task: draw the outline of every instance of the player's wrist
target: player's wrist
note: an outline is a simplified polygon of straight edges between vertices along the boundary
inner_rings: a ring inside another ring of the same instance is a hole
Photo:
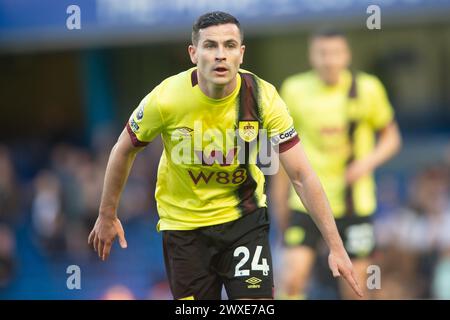
[[[333,248],[330,248],[329,255],[337,258],[341,258],[348,257],[348,254],[344,246],[342,244],[341,246]]]
[[[335,254],[339,254],[346,250],[345,249],[341,238],[340,237],[336,237],[338,238],[332,240],[328,242],[328,247],[330,251],[330,253]]]
[[[106,207],[101,206],[99,210],[99,215],[101,218],[112,219],[116,219],[117,217],[117,212],[115,207],[109,206],[104,206]]]

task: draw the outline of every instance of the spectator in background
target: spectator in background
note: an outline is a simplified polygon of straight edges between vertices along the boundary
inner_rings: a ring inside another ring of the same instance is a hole
[[[0,289],[4,288],[9,284],[13,277],[15,273],[16,265],[16,247],[14,234],[9,226],[4,224],[0,223]]]
[[[51,168],[39,171],[34,180],[34,193],[31,206],[33,226],[38,236],[39,241],[46,251],[52,255],[59,253],[67,254],[74,258],[85,259],[90,254],[85,239],[88,235],[88,228],[95,221],[98,211],[98,204],[100,200],[105,168],[103,149],[95,150],[95,154],[87,149],[67,144],[60,144],[51,149]],[[124,200],[122,204],[128,214],[124,216],[124,223],[133,218],[142,217],[148,210],[150,203],[148,195],[151,193],[150,180],[151,170],[147,167],[151,156],[151,152],[145,152],[136,161],[136,165],[130,176],[130,182],[124,192]],[[56,239],[59,243],[53,243]],[[102,142],[107,138],[103,137]]]
[[[383,253],[378,259],[383,272],[384,282],[390,288],[394,288],[399,296],[392,296],[392,292],[388,292],[387,288],[383,288],[380,298],[442,298],[450,296],[448,284],[443,280],[448,279],[450,255],[450,218],[448,169],[443,166],[432,166],[422,171],[414,178],[410,194],[410,205],[401,209],[382,219],[376,225],[377,241],[383,249]]]
[[[19,199],[20,194],[15,172],[9,149],[5,146],[0,145],[0,289],[6,287],[10,282],[14,275],[16,267],[16,248],[15,237],[13,232],[13,228],[17,221],[20,212]]]
[[[34,186],[35,192],[31,206],[31,211],[33,227],[38,239],[39,244],[52,256],[56,256],[65,250],[64,223],[65,219],[62,212],[61,184],[57,176],[52,171],[41,171],[34,180]]]
[[[19,210],[19,196],[20,194],[15,172],[9,149],[5,146],[0,145],[0,223],[2,222],[10,224],[14,224],[18,220]]]

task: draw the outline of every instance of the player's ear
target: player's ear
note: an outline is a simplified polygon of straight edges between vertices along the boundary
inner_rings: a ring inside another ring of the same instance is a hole
[[[198,61],[197,56],[197,47],[194,45],[189,45],[188,50],[188,52],[190,56],[190,58],[193,64],[197,64]]]
[[[243,62],[244,55],[245,51],[245,45],[241,45],[240,50],[241,55],[240,60],[240,64],[244,63]]]

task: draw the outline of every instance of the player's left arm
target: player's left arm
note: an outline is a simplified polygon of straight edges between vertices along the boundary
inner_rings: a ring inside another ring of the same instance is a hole
[[[344,247],[336,226],[328,200],[317,176],[308,160],[300,142],[293,146],[280,154],[280,160],[290,179],[296,192],[301,199],[307,210],[310,214],[321,233],[330,250],[329,259],[329,266],[332,272],[335,277],[342,275],[358,296],[362,296],[362,292],[356,280],[352,263]]]
[[[373,151],[363,158],[353,161],[349,166],[346,173],[346,180],[349,185],[362,177],[373,172],[376,168],[380,166],[395,155],[400,150],[402,142],[401,135],[397,123],[393,120],[385,127],[380,130],[379,133],[376,145]]]

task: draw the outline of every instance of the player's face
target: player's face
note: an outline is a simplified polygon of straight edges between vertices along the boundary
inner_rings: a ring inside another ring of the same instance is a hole
[[[243,57],[245,48],[242,44],[239,29],[236,25],[231,23],[207,27],[199,31],[199,39],[197,44],[189,46],[189,51],[192,62],[197,65],[199,76],[211,84],[218,86],[224,86],[231,83],[234,79],[243,61]]]
[[[320,37],[313,39],[310,45],[310,62],[313,68],[318,72],[320,77],[328,84],[332,85],[338,82],[341,72],[349,66],[351,59],[351,55],[346,38],[337,36],[335,37]]]

